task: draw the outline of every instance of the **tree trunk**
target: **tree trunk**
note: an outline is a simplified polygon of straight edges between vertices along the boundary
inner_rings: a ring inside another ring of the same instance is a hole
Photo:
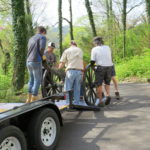
[[[62,0],[58,0],[58,13],[59,17],[58,15],[59,19],[59,45],[60,53],[60,57],[62,54]]]
[[[90,4],[89,0],[85,0],[85,5],[88,13],[89,19],[91,26],[94,38],[96,36],[97,36],[95,25],[93,14]]]
[[[69,0],[69,4],[70,18],[70,36],[71,40],[74,40],[73,29],[73,23],[72,10],[72,0]]]
[[[109,44],[110,45],[112,46],[113,44],[113,39],[114,25],[113,9],[112,6],[112,0],[106,0],[106,7],[107,21],[108,34]]]
[[[148,22],[150,25],[150,0],[146,0],[146,10],[147,12]]]
[[[26,5],[26,9],[27,21],[27,25],[28,35],[28,39],[32,36],[33,36],[34,33],[32,20],[32,16],[30,8],[30,4],[29,0],[25,0],[26,4],[25,7]]]
[[[106,8],[107,22],[107,28],[108,32],[107,30],[108,36],[109,46],[111,42],[110,43],[111,38],[110,35],[111,37],[110,30],[111,30],[110,25],[110,9],[109,0],[106,0]]]
[[[19,90],[23,88],[24,84],[25,72],[26,61],[26,57],[27,33],[25,19],[24,2],[25,1],[19,0],[11,0],[12,12],[13,29],[14,35],[14,61],[13,78],[13,82],[14,90]]]
[[[126,26],[127,12],[127,0],[123,0],[123,8],[122,17],[123,31],[123,59],[126,55]]]

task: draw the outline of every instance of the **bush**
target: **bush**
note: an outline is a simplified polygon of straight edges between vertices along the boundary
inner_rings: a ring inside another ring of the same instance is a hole
[[[125,61],[123,61],[120,63],[116,65],[116,70],[118,79],[120,80],[124,80],[126,78],[131,77],[148,78],[150,77],[150,49],[144,49],[145,52],[143,56],[135,56]]]

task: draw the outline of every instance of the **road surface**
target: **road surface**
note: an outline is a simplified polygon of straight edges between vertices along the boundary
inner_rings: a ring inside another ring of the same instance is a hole
[[[82,112],[78,111],[74,112],[65,112],[63,115],[64,121],[64,125],[62,128],[59,142],[55,150],[150,150],[150,83],[146,83],[140,84],[136,83],[130,83],[126,84],[120,84],[120,91],[122,98],[120,101],[113,99],[110,105],[104,108],[99,112],[86,111]],[[113,92],[113,88],[112,89]]]

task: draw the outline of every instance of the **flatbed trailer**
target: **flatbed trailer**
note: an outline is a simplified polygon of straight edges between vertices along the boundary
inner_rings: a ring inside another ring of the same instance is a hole
[[[72,104],[72,100],[70,100],[70,104],[65,104],[67,103],[63,100],[59,100],[63,98],[64,97],[56,95],[54,96],[49,97],[30,103],[0,103],[0,150],[53,150],[57,143],[58,142],[61,126],[63,126],[63,122],[62,118],[61,113],[62,112],[66,110],[78,109],[81,110],[100,110],[99,107],[83,105],[74,105]]]

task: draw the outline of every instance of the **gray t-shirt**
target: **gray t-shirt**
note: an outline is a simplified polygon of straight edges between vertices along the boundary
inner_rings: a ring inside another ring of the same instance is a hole
[[[45,51],[44,54],[46,56],[46,60],[48,64],[52,65],[56,63],[56,55],[54,53],[50,53],[47,51]]]
[[[29,39],[28,46],[27,62],[41,62],[42,60],[42,56],[43,56],[46,44],[46,37],[41,34],[37,34],[33,36]]]

